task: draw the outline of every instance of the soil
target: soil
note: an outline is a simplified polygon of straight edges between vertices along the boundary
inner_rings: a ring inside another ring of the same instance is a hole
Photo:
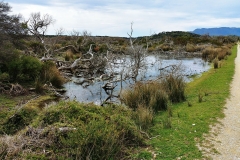
[[[231,82],[230,97],[227,99],[226,104],[224,110],[225,117],[224,118],[219,120],[220,123],[216,124],[218,125],[211,126],[210,133],[206,135],[204,135],[205,139],[202,145],[198,146],[203,153],[204,156],[208,158],[205,159],[222,160],[240,160],[240,43],[238,46],[238,51],[237,56],[235,60],[235,72],[232,83]]]

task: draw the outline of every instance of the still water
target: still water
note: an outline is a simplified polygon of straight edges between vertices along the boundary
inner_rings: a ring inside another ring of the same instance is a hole
[[[194,58],[172,59],[164,59],[151,55],[145,58],[144,64],[139,71],[139,75],[136,79],[141,81],[152,80],[157,79],[162,74],[161,69],[171,65],[181,65],[182,72],[185,77],[186,82],[191,81],[191,75],[199,75],[204,72],[208,70],[211,66],[200,58]],[[118,95],[120,91],[121,85],[120,81],[114,82],[120,79],[120,75],[116,74],[114,78],[110,80],[102,80],[98,78],[91,80],[91,82],[86,85],[80,85],[74,82],[76,82],[83,78],[72,77],[72,81],[65,84],[64,86],[67,91],[64,96],[68,96],[70,99],[74,99],[80,102],[92,102],[99,105],[109,96],[102,87],[109,81],[115,81],[112,83],[115,87],[113,91],[113,95]],[[126,62],[131,63],[126,61],[125,62],[125,69],[119,62],[118,65],[114,65],[114,69],[110,68],[116,73],[119,73],[120,71],[129,72],[126,66]],[[129,87],[134,82],[129,79],[122,82],[123,89]],[[112,98],[111,101],[118,102],[118,98]],[[107,70],[104,72],[108,73],[111,71]]]

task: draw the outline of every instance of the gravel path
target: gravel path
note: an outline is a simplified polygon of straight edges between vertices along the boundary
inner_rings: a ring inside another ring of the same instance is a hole
[[[211,127],[210,135],[206,135],[206,139],[202,147],[198,147],[203,151],[203,154],[209,158],[206,159],[221,160],[240,160],[240,45],[238,45],[238,51],[237,56],[235,60],[235,72],[232,83],[231,84],[231,91],[229,99],[227,99],[227,102],[224,110],[225,118],[221,119],[219,124],[216,125]]]

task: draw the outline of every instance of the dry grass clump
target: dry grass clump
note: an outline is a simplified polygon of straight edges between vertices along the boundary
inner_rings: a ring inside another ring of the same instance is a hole
[[[157,82],[145,83],[139,82],[134,85],[133,89],[128,89],[122,92],[121,96],[120,94],[121,100],[121,101],[127,105],[129,107],[135,110],[140,106],[143,106],[147,108],[149,107],[150,108],[154,111],[165,110],[167,109],[168,97],[166,93],[162,88],[162,87],[161,83]]]
[[[39,80],[43,83],[45,83],[49,82],[54,86],[58,88],[62,87],[63,83],[64,85],[65,80],[60,73],[59,70],[58,70],[53,62],[45,62],[43,65],[40,78]]]
[[[166,92],[168,95],[170,101],[173,102],[180,102],[185,100],[186,99],[185,94],[185,89],[186,85],[184,80],[182,76],[178,75],[175,75],[171,74],[167,76],[163,79],[162,83]]]
[[[169,51],[174,49],[168,44],[162,44],[158,47],[164,51]]]
[[[223,46],[219,48],[215,48],[212,46],[210,47],[208,47],[203,50],[202,54],[202,58],[211,62],[215,59],[217,58],[220,61],[224,59],[228,56],[231,55],[231,49],[227,46]]]
[[[128,89],[122,92],[123,93],[119,96],[121,97],[121,101],[129,107],[135,110],[136,110],[140,107],[143,107],[148,108],[154,111],[154,112],[162,110],[167,110],[169,101],[174,102],[179,102],[185,100],[185,83],[183,77],[179,75],[174,75],[170,74],[160,81],[157,81],[145,83],[140,82],[136,83],[132,89]]]
[[[187,44],[185,48],[187,52],[196,52],[201,50],[203,48],[201,46],[188,43]]]
[[[216,70],[219,66],[219,59],[217,58],[216,57],[213,61],[214,70],[215,68]]]
[[[150,127],[153,123],[153,112],[151,108],[147,108],[141,105],[140,104],[136,110],[135,120],[138,125],[138,127],[139,125],[141,129],[145,130]]]
[[[64,56],[66,62],[67,61],[73,60],[74,56],[74,55],[71,50],[67,50]]]

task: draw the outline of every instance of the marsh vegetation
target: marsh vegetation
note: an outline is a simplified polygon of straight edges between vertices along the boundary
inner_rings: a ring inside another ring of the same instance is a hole
[[[187,32],[166,32],[144,37],[133,37],[133,23],[127,37],[110,37],[92,36],[88,31],[65,33],[63,29],[59,29],[55,35],[45,35],[47,29],[55,20],[48,14],[33,13],[27,21],[22,21],[21,16],[13,16],[9,14],[11,7],[6,3],[0,1],[0,112],[0,159],[130,159],[157,158],[175,158],[180,155],[185,155],[184,151],[169,147],[175,155],[169,155],[168,151],[164,150],[160,153],[159,149],[169,141],[175,140],[168,137],[182,128],[188,132],[190,128],[185,128],[180,124],[185,122],[192,123],[192,115],[184,111],[190,108],[191,112],[199,115],[202,110],[198,110],[200,102],[209,101],[207,95],[219,95],[219,88],[223,87],[227,90],[226,82],[229,84],[233,66],[227,66],[232,63],[233,56],[231,49],[238,38],[234,36],[222,37],[211,37],[207,35],[202,36]],[[200,72],[189,73],[179,63],[175,63],[175,58],[189,61],[185,58],[192,58],[191,65],[198,64],[201,57],[205,62],[215,65],[209,72],[215,76],[205,76],[207,85],[203,82],[196,84],[200,80],[186,84],[186,75],[193,76]],[[95,84],[101,84],[95,90],[97,96],[101,97],[99,105],[94,104],[94,100],[89,103],[80,103],[77,96],[82,97],[87,93],[77,91],[78,95],[74,93],[72,97],[63,93],[70,83],[88,90]],[[211,117],[211,110],[206,110],[208,116],[203,115],[202,123],[205,127],[196,137],[201,139],[201,134],[207,131],[208,121]],[[227,95],[223,95],[219,101],[217,97],[213,97],[214,106],[222,104]],[[180,139],[176,136],[178,142],[184,139],[184,143],[194,143],[193,137]],[[217,76],[224,80],[221,73],[227,73],[226,81],[219,81]],[[167,59],[171,59],[175,64],[162,64]],[[220,116],[220,107],[214,109],[214,113]],[[199,153],[194,157],[188,152],[193,158],[200,157]],[[188,135],[184,131],[180,135]],[[211,88],[213,84],[218,88]],[[101,91],[106,92],[104,97]],[[210,77],[211,82],[206,79]]]

